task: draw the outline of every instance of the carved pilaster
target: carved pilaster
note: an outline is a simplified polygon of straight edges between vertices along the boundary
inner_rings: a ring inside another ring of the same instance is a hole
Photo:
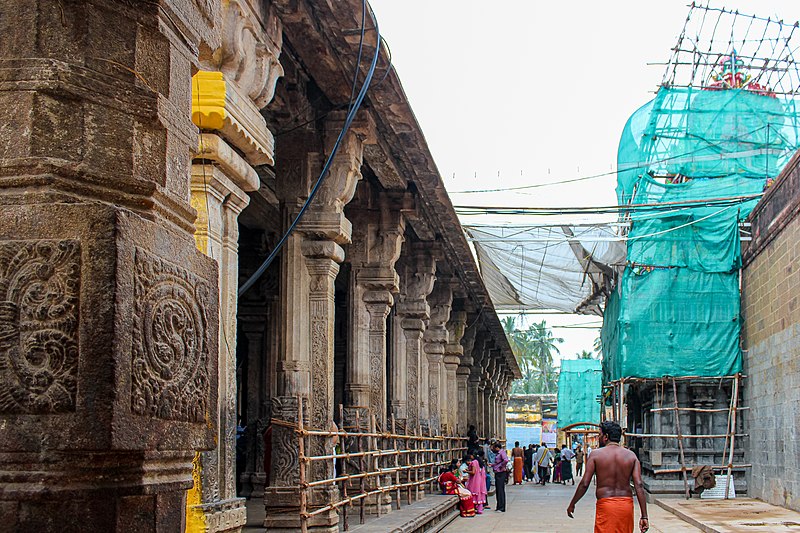
[[[403,346],[396,346],[395,354],[397,361],[394,377],[394,391],[402,391],[400,398],[404,398],[407,418],[407,427],[414,429],[418,427],[420,421],[421,401],[420,382],[422,374],[422,337],[430,316],[430,308],[426,299],[433,289],[435,280],[436,260],[434,256],[426,252],[424,244],[419,243],[409,247],[409,257],[402,265],[400,273],[401,288],[396,309],[397,322],[402,332]],[[402,410],[395,413],[402,420]],[[398,399],[398,405],[403,406],[402,400]]]
[[[452,306],[452,290],[448,280],[438,280],[428,300],[431,310],[431,317],[428,328],[424,334],[424,348],[428,363],[428,386],[429,418],[432,430],[440,432],[442,407],[447,400],[441,397],[441,392],[446,389],[443,361],[446,345],[448,341],[448,332],[445,325],[449,319]]]
[[[460,418],[467,404],[459,404],[459,398],[457,380],[457,371],[464,353],[461,341],[465,333],[467,314],[464,310],[451,313],[450,319],[447,324],[448,336],[448,342],[445,347],[444,360],[446,379],[446,405],[442,412],[446,415],[444,426],[448,432],[455,432]]]

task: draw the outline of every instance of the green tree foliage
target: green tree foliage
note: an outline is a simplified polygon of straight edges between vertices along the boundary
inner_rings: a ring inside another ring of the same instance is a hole
[[[522,372],[522,379],[515,381],[512,387],[512,392],[518,394],[553,393],[557,392],[558,372],[553,363],[553,355],[561,353],[557,345],[565,341],[561,338],[554,337],[551,329],[547,327],[546,321],[531,324],[527,330],[517,330],[514,317],[505,317],[502,322],[508,339]]]

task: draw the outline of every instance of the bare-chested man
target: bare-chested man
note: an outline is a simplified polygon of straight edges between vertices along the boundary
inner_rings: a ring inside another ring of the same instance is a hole
[[[600,424],[600,449],[593,451],[587,460],[586,470],[567,509],[568,516],[572,519],[576,504],[584,495],[588,489],[593,475],[597,475],[596,492],[597,503],[594,533],[633,533],[634,521],[633,499],[630,484],[632,477],[642,516],[639,523],[640,532],[645,533],[649,528],[646,500],[641,477],[641,467],[637,457],[634,453],[620,446],[622,428],[615,422],[607,421]]]

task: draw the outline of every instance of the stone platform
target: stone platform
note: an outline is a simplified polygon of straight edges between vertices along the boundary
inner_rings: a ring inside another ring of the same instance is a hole
[[[692,525],[707,533],[735,533],[800,532],[800,513],[750,498],[739,498],[727,500],[703,500],[697,499],[687,500],[676,498],[657,498],[654,503]]]

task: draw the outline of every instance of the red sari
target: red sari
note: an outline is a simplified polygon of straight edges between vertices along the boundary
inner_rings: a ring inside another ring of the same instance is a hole
[[[458,495],[460,501],[459,506],[461,517],[474,517],[476,513],[472,493],[458,483],[458,479],[450,470],[440,475],[438,479],[439,483],[444,487],[446,495]]]

